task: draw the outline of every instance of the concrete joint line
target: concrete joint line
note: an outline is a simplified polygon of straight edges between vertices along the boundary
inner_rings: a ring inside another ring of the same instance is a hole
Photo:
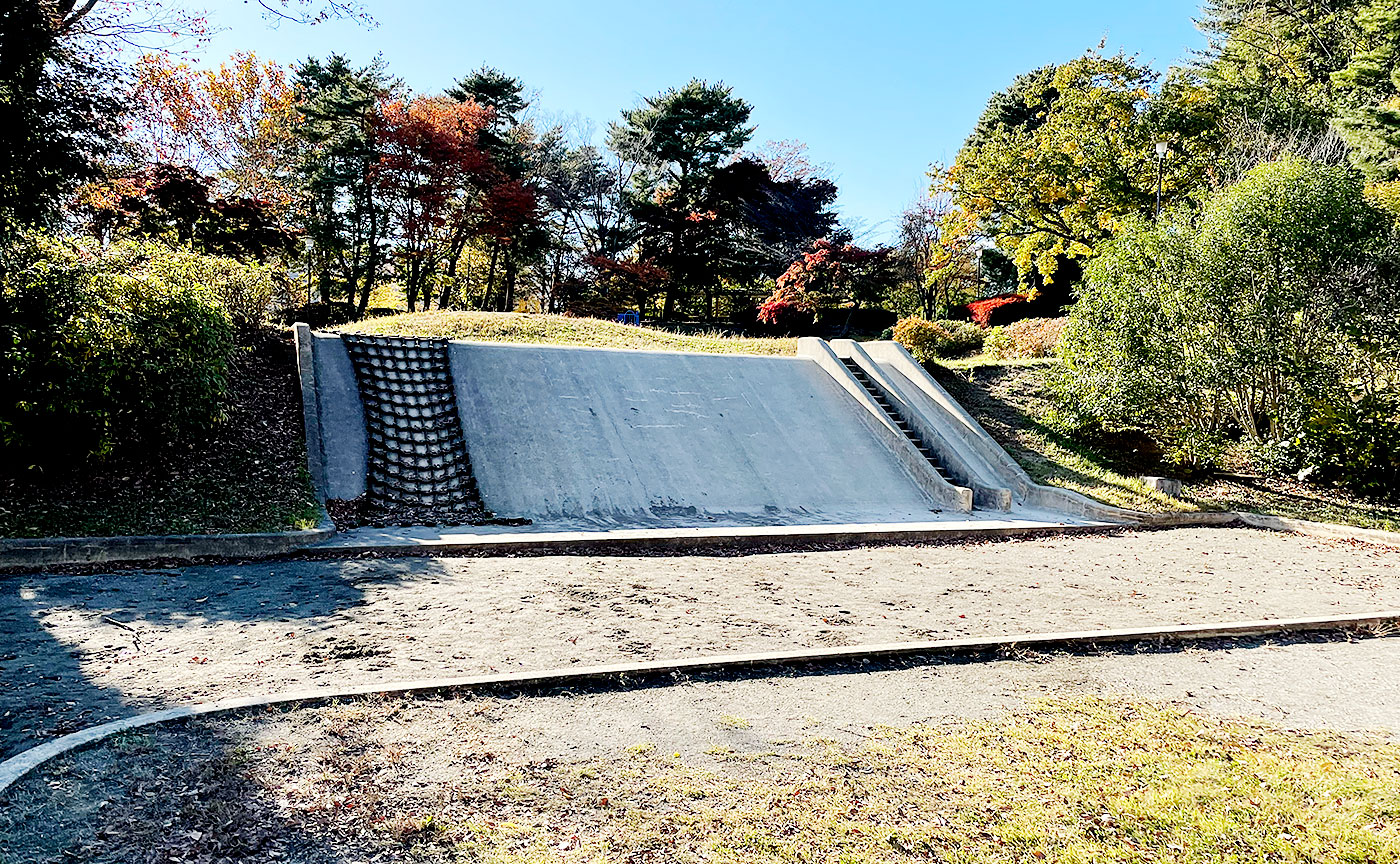
[[[1331,616],[1033,634],[996,637],[974,637],[816,649],[796,649],[681,659],[608,664],[588,667],[419,680],[228,699],[212,703],[175,707],[105,723],[51,740],[0,762],[0,794],[31,772],[55,758],[96,745],[115,735],[180,719],[298,703],[306,707],[340,699],[385,695],[415,695],[496,690],[504,687],[535,691],[608,680],[625,687],[629,679],[649,679],[757,668],[783,669],[807,665],[882,659],[911,659],[919,663],[932,663],[941,658],[982,655],[1015,649],[1070,650],[1090,648],[1096,645],[1141,642],[1180,643],[1220,638],[1257,637],[1309,632],[1369,629],[1382,636],[1400,627],[1400,609]]]

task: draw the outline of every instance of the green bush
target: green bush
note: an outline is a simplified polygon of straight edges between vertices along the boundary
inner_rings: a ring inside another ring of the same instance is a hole
[[[949,335],[939,347],[940,356],[953,357],[974,353],[982,349],[985,331],[971,322],[952,320],[939,320],[934,322]]]
[[[949,321],[931,322],[918,316],[899,320],[891,331],[890,337],[901,344],[921,363],[930,363],[940,357],[951,357],[973,352],[981,346],[983,334],[979,328],[969,322]]]
[[[1381,498],[1400,499],[1400,394],[1392,392],[1370,393],[1354,402],[1316,404],[1296,445],[1305,461],[1319,471],[1323,479],[1334,481],[1358,493]]]
[[[1006,326],[994,326],[985,331],[983,342],[983,352],[989,356],[1000,359],[1005,359],[1010,357],[1012,353],[1012,344],[1010,334]]]
[[[1109,425],[1132,425],[1152,433],[1183,463],[1210,464],[1226,440],[1237,438],[1257,453],[1277,453],[1283,444],[1298,437],[1317,403],[1341,407],[1388,375],[1400,340],[1400,274],[1391,219],[1366,200],[1360,178],[1348,169],[1290,160],[1262,165],[1209,201],[1199,219],[1188,213],[1171,214],[1159,222],[1130,221],[1091,263],[1060,348],[1068,370],[1061,393],[1077,409]]]
[[[234,335],[229,314],[207,289],[186,277],[198,267],[223,268],[223,264],[195,262],[171,269],[168,258],[155,248],[145,257],[129,244],[108,252],[41,239],[27,242],[22,250],[9,250],[0,291],[0,352],[8,398],[0,402],[0,429],[7,451],[17,457],[10,467],[53,467],[140,448],[150,449],[207,431],[220,417]]]
[[[210,255],[153,242],[126,242],[112,244],[103,256],[105,270],[115,273],[128,272],[137,273],[172,290],[184,290],[204,296],[220,305],[237,324],[260,324],[270,320],[274,312],[275,297],[286,294],[285,286],[278,285],[284,279],[273,265],[243,262],[232,258]]]

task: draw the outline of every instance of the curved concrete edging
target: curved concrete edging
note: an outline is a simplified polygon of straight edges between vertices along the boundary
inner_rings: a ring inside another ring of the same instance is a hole
[[[408,681],[237,698],[206,704],[175,707],[106,723],[57,738],[0,762],[0,795],[34,769],[59,756],[93,746],[121,733],[186,718],[297,703],[310,706],[338,699],[382,695],[417,695],[453,691],[491,690],[506,687],[534,690],[611,680],[620,685],[632,680],[750,668],[782,668],[814,664],[881,659],[954,657],[1014,649],[1071,650],[1097,645],[1153,641],[1160,643],[1368,628],[1400,628],[1400,609],[1334,616],[1018,635],[998,637],[965,637],[939,640],[814,649],[799,649],[546,670]]]

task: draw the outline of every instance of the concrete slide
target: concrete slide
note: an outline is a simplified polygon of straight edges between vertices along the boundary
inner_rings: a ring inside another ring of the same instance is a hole
[[[1061,497],[1042,495],[994,441],[895,343],[828,342],[802,339],[798,357],[771,357],[464,342],[450,342],[449,356],[463,438],[483,504],[498,517],[527,519],[540,528],[578,529],[923,522],[1004,516],[1007,510],[1054,510],[1092,516]],[[351,500],[364,494],[368,444],[354,369],[340,337],[298,329],[311,472],[323,498]]]

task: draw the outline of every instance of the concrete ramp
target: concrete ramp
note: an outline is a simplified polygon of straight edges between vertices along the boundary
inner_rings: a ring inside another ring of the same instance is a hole
[[[731,524],[861,521],[924,518],[939,508],[874,434],[859,410],[827,373],[807,359],[453,342],[451,356],[465,438],[484,503],[499,516],[519,516],[546,523],[562,520],[622,524],[670,524],[722,521]]]
[[[458,456],[468,463],[481,504],[498,518],[530,520],[530,531],[546,531],[820,525],[894,525],[970,519],[1064,522],[1064,515],[1123,522],[1123,513],[1071,493],[1039,486],[896,344],[800,339],[798,357],[772,357],[463,342],[420,344],[431,340],[380,340],[374,364],[352,363],[344,340],[335,334],[313,334],[301,324],[297,329],[310,471],[321,498],[375,502],[376,492],[365,476],[391,437],[396,467],[422,471],[423,489],[443,486],[442,474]],[[407,353],[447,357],[446,376],[462,435],[445,436],[428,422],[420,405],[429,386]],[[453,518],[434,511],[426,524]],[[466,453],[446,452],[444,441]]]

